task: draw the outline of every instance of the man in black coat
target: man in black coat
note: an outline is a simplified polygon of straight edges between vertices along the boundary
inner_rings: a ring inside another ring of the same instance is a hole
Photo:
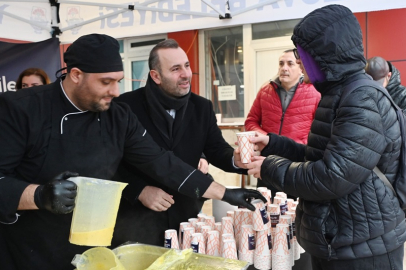
[[[227,172],[245,173],[245,171],[234,166],[233,160],[234,150],[224,139],[217,125],[214,110],[210,101],[191,92],[191,83],[192,73],[187,55],[179,46],[175,40],[168,39],[155,46],[150,53],[149,62],[150,73],[145,87],[132,92],[123,94],[114,100],[128,104],[156,143],[167,150],[173,151],[175,155],[193,167],[198,168],[199,161],[203,152],[209,162]],[[124,191],[124,199],[121,204],[113,242],[113,246],[128,241],[133,241],[162,246],[164,242],[164,232],[168,229],[179,229],[179,223],[187,222],[189,218],[196,217],[203,204],[204,200],[189,198],[181,194],[176,190],[164,186],[157,181],[138,170],[129,169],[126,163],[122,163],[115,178],[124,181],[131,179],[137,179],[137,185],[130,185]],[[127,224],[132,224],[129,229]]]
[[[400,206],[397,197],[375,172],[378,168],[393,185],[399,168],[402,139],[399,122],[395,110],[390,101],[366,73],[361,29],[356,18],[348,8],[338,5],[329,5],[314,11],[307,15],[295,26],[292,38],[304,67],[311,81],[322,97],[316,112],[310,131],[307,145],[300,145],[287,138],[273,134],[267,136],[254,138],[253,142],[262,149],[262,157],[248,165],[250,174],[260,177],[265,184],[270,184],[287,193],[300,198],[296,213],[296,233],[299,244],[312,256],[312,270],[324,270],[403,269],[403,256],[406,233],[405,215]],[[356,88],[353,83],[361,83]]]
[[[406,109],[406,90],[405,86],[401,85],[401,80],[400,73],[392,63],[379,56],[371,58],[367,60],[367,64],[365,69],[366,73],[370,75],[374,80],[382,84],[387,90],[396,104],[402,109]]]

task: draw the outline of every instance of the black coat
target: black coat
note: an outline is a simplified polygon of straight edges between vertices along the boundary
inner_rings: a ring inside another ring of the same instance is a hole
[[[388,60],[388,64],[392,73],[391,77],[388,84],[386,88],[391,96],[392,98],[398,106],[404,110],[406,109],[406,87],[402,85],[401,84],[401,79],[399,70],[391,63]]]
[[[396,114],[389,101],[375,88],[364,86],[352,92],[345,100],[341,100],[344,86],[353,81],[368,77],[364,73],[365,60],[363,55],[362,36],[357,20],[350,10],[341,6],[331,5],[315,11],[306,16],[295,28],[292,40],[311,54],[326,75],[327,81],[314,84],[322,97],[312,125],[307,146],[298,144],[287,138],[271,135],[269,144],[262,154],[270,154],[263,163],[261,170],[262,181],[300,198],[296,220],[298,240],[304,249],[312,255],[326,259],[339,260],[361,258],[384,254],[402,246],[406,238],[405,216],[392,192],[377,176],[372,170],[377,165],[392,183],[398,169],[401,138]]]
[[[125,163],[120,166],[116,177],[125,180],[129,178],[137,179],[137,185],[130,184],[124,191],[124,196],[127,200],[122,200],[119,212],[119,217],[122,221],[116,224],[113,246],[128,241],[133,241],[162,246],[164,242],[164,231],[168,229],[179,229],[179,222],[187,222],[188,218],[196,217],[203,204],[203,200],[189,198],[172,189],[166,187],[138,170],[127,169]],[[196,169],[202,153],[204,153],[208,161],[215,166],[227,172],[244,172],[244,170],[235,169],[232,164],[233,149],[223,138],[221,132],[217,125],[211,101],[192,93],[188,102],[183,121],[172,143],[159,131],[153,122],[149,113],[145,93],[148,89],[144,87],[132,92],[123,94],[114,100],[124,102],[129,105],[142,124],[158,145],[168,150],[173,151],[175,155]],[[173,196],[175,203],[166,212],[156,212],[145,207],[136,199],[143,188],[148,185],[159,187]]]

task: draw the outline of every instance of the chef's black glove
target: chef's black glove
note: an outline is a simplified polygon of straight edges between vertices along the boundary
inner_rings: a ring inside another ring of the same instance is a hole
[[[58,214],[66,214],[72,212],[75,205],[75,198],[77,194],[77,187],[75,183],[66,179],[70,177],[75,177],[80,174],[67,171],[60,174],[55,177],[49,182],[47,184],[38,186],[34,194],[34,201],[39,209],[45,209],[53,213]]]
[[[248,208],[249,210],[253,211],[255,210],[255,206],[250,203],[252,199],[252,198],[259,199],[261,199],[265,204],[267,201],[266,199],[259,191],[255,190],[240,188],[236,188],[238,189],[226,189],[223,197],[222,200],[232,205]]]

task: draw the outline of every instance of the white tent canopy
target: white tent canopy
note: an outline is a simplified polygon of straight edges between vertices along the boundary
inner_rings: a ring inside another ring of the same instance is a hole
[[[86,1],[62,0],[42,0],[8,1],[0,0],[0,37],[5,38],[30,41],[41,41],[59,33],[59,38],[62,43],[71,43],[80,36],[91,33],[103,33],[118,38],[148,35],[186,30],[211,28],[262,22],[302,18],[308,13],[317,8],[331,4],[339,4],[347,6],[354,12],[362,12],[401,8],[406,8],[406,0],[300,0],[159,0],[141,0],[137,1],[119,0],[90,0]]]

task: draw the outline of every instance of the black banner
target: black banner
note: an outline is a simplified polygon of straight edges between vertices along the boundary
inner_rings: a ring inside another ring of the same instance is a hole
[[[45,71],[52,82],[56,80],[55,72],[61,68],[60,53],[59,40],[56,38],[52,38],[41,42],[18,44],[14,43],[0,42],[0,93],[10,91],[15,91],[15,83],[20,73],[27,68],[40,68]]]

